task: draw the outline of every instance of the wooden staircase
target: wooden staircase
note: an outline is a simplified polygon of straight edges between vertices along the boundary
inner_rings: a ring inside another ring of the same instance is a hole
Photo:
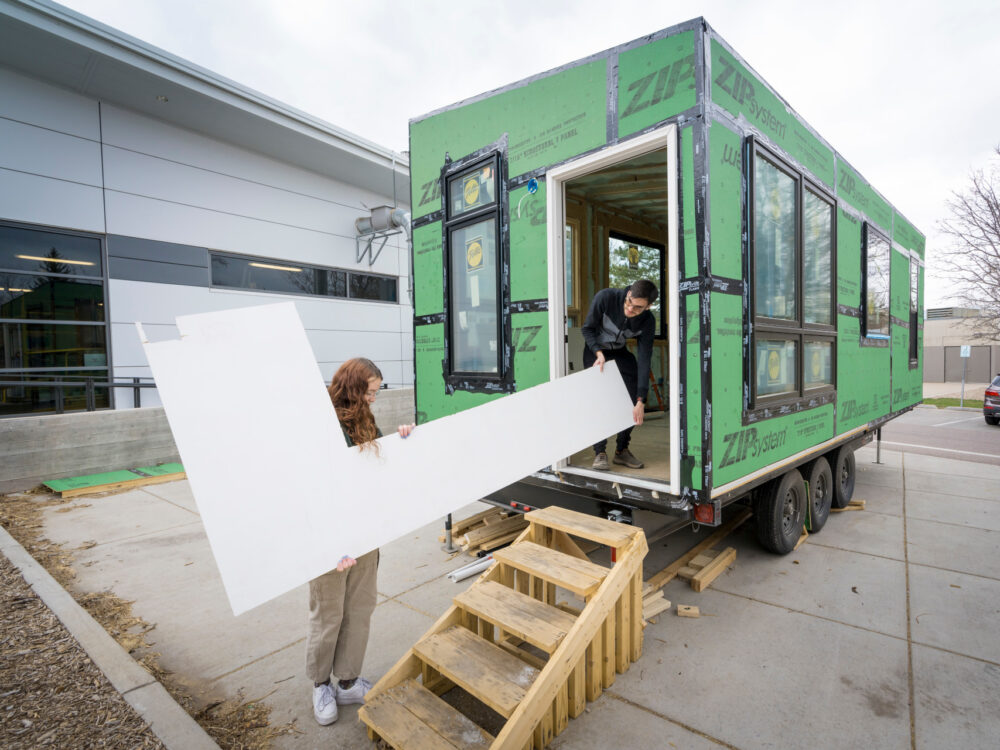
[[[642,561],[648,548],[641,529],[553,507],[525,514],[530,525],[511,546],[493,553],[495,562],[472,586],[454,598],[454,603],[413,648],[372,688],[358,714],[373,741],[380,739],[397,750],[457,750],[467,748],[541,750],[610,685],[640,656],[642,647]],[[495,737],[437,696],[458,686],[506,720]],[[615,562],[610,569],[590,562],[569,535],[612,547]],[[582,597],[585,606],[579,610],[556,602],[556,586]]]

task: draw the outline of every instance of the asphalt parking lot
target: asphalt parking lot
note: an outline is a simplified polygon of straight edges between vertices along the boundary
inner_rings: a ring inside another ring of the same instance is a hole
[[[748,524],[725,541],[739,551],[735,563],[705,592],[698,594],[676,579],[663,590],[671,602],[700,606],[700,619],[683,619],[670,610],[645,629],[644,655],[551,744],[555,748],[649,747],[992,748],[1000,731],[1000,645],[996,638],[1000,601],[1000,466],[882,449],[882,465],[874,464],[875,448],[858,450],[856,498],[867,501],[864,510],[839,513],[795,552],[781,558],[761,550]],[[280,748],[363,748],[371,745],[350,706],[331,727],[319,727],[311,717],[310,686],[303,675],[306,596],[304,586],[235,619],[230,613],[187,481],[72,502],[72,512],[46,513],[46,535],[77,550],[77,585],[84,590],[109,590],[135,603],[133,611],[157,626],[151,635],[162,665],[206,697],[237,694],[264,699],[272,708],[272,724],[294,722],[297,732],[277,738]],[[455,585],[443,576],[464,562],[441,552],[435,523],[382,548],[379,593],[365,673],[376,680],[417,640],[468,582]],[[648,577],[699,541],[687,530],[653,543],[645,564]],[[473,503],[455,517],[479,510]],[[656,519],[639,518],[652,529]]]

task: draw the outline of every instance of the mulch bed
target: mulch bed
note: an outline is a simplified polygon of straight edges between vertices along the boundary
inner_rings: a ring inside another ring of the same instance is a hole
[[[0,687],[0,745],[6,748],[73,747],[160,749],[164,747],[142,719],[114,688],[61,623],[25,582],[13,564],[0,554]]]
[[[33,748],[37,747],[158,748],[164,747],[143,721],[112,686],[42,601],[36,596],[10,562],[0,554],[3,572],[0,576],[0,748]],[[75,576],[72,551],[43,538],[44,510],[71,503],[41,490],[0,496],[0,523],[39,562],[116,641],[150,672],[224,750],[267,750],[276,736],[298,732],[294,725],[272,727],[267,720],[271,709],[258,699],[245,701],[242,695],[206,704],[191,695],[185,686],[159,664],[159,655],[151,650],[146,636],[155,626],[132,614],[132,604],[108,591],[79,593],[71,588]],[[72,511],[68,505],[53,512]]]

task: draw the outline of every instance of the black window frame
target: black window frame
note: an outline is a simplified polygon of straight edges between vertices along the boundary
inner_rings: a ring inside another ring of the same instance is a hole
[[[862,345],[873,346],[888,346],[892,331],[891,304],[892,285],[891,280],[892,244],[887,234],[869,221],[864,221],[862,228],[861,280],[861,298],[860,303]],[[869,251],[873,234],[883,241],[887,249],[886,260],[886,278],[887,282],[885,306],[886,333],[873,333],[869,331],[868,293],[869,289]]]
[[[838,327],[837,304],[837,199],[832,193],[751,135],[747,140],[745,162],[747,244],[749,248],[745,282],[750,333],[744,346],[745,383],[744,424],[832,402],[837,396],[837,345]],[[795,272],[796,320],[757,315],[756,263],[757,257],[756,207],[756,161],[759,157],[795,181]],[[830,209],[830,267],[829,324],[806,322],[805,289],[805,191],[826,203]],[[757,395],[757,339],[788,340],[796,342],[795,385],[792,392]],[[831,343],[830,382],[807,389],[805,381],[805,344],[811,341]]]
[[[909,294],[909,364],[911,370],[919,365],[919,330],[921,326],[919,304],[919,281],[921,265],[912,254],[909,259],[910,266],[909,271],[910,275]]]
[[[658,288],[658,294],[657,301],[661,303],[660,325],[654,336],[655,339],[663,340],[667,338],[667,318],[663,300],[665,296],[663,291],[666,287],[666,248],[665,244],[613,229],[608,230],[608,239],[615,239],[623,242],[636,244],[655,249],[659,252],[659,275],[656,281]],[[610,256],[608,262],[608,270],[610,274]]]
[[[485,393],[507,393],[515,391],[511,323],[509,240],[509,208],[507,176],[507,135],[501,139],[457,160],[446,159],[440,173],[440,191],[444,205],[442,225],[442,253],[444,330],[442,366],[446,393],[451,394],[458,390]],[[453,252],[451,238],[454,231],[490,220],[494,222],[497,255],[495,287],[497,304],[497,371],[493,373],[456,370],[453,365],[454,349],[451,338],[456,311],[452,303],[453,285],[451,275]],[[455,214],[450,199],[449,181],[488,165],[493,167],[495,200],[491,204]]]
[[[399,305],[399,277],[390,275],[374,273],[367,271],[359,271],[338,267],[304,263],[288,259],[258,256],[224,251],[209,250],[209,288],[217,290],[240,291],[283,296],[304,297],[311,299],[344,300]],[[216,283],[213,262],[215,258],[240,261],[248,263],[264,263],[279,266],[297,266],[305,270],[344,274],[344,294],[310,292],[305,290],[285,291]],[[395,298],[391,300],[352,296],[352,277],[357,275],[381,278],[395,283]]]

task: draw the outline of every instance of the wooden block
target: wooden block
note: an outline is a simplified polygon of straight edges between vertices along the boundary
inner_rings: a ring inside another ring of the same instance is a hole
[[[587,647],[585,656],[586,662],[586,700],[592,702],[599,698],[603,690],[603,640],[602,633],[600,630]]]
[[[464,548],[478,545],[501,536],[505,536],[513,532],[519,532],[526,528],[527,524],[523,517],[518,515],[489,524],[468,530],[460,540]]]
[[[697,606],[687,605],[677,605],[677,615],[683,617],[696,618],[700,618],[700,611]]]
[[[644,604],[643,609],[643,616],[645,620],[647,620],[671,608],[671,601],[661,597],[660,600],[649,605]]]
[[[689,566],[698,570],[708,565],[717,557],[719,553],[717,550],[711,549],[696,556],[689,564]]]
[[[615,649],[615,610],[613,605],[600,631],[602,636],[602,663],[601,679],[604,690],[614,685],[616,670]]]
[[[586,703],[586,657],[580,659],[580,660],[571,673],[568,683],[569,718],[576,718],[583,713]]]
[[[711,584],[735,559],[737,554],[735,549],[730,547],[725,550],[717,556],[707,565],[702,568],[690,581],[692,589],[697,592],[701,592]]]
[[[843,508],[831,508],[831,512],[859,511],[864,509],[866,504],[866,500],[851,500],[847,506]]]
[[[688,580],[694,577],[698,573],[698,569],[691,566],[685,566],[677,570],[676,576],[683,579]]]
[[[521,530],[515,530],[509,534],[489,540],[478,545],[477,549],[483,551],[489,551],[513,542],[521,532]]]
[[[793,551],[797,550],[801,545],[805,542],[809,535],[808,531],[803,528],[802,534],[797,542],[793,548]]]

